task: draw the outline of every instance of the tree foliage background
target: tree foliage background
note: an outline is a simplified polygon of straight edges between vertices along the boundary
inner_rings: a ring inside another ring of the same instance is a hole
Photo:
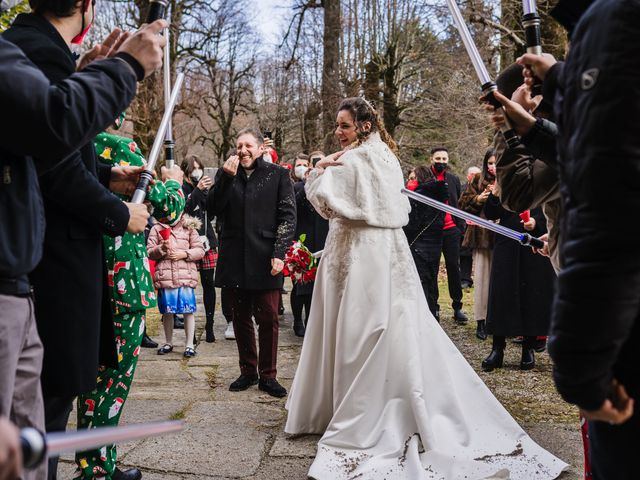
[[[406,169],[427,159],[432,146],[447,146],[455,169],[460,173],[470,165],[479,164],[492,136],[490,124],[478,103],[479,85],[444,2],[405,0],[281,0],[272,10],[274,18],[258,17],[258,0],[170,0],[170,48],[172,80],[177,69],[185,71],[187,79],[173,120],[178,160],[190,153],[198,154],[206,165],[219,166],[232,149],[236,131],[250,124],[272,132],[278,153],[286,161],[301,153],[323,148],[327,154],[337,148],[332,135],[336,107],[342,97],[361,95],[377,105],[386,127],[400,145],[400,159]],[[491,74],[496,74],[525,50],[520,22],[522,3],[517,0],[466,0],[458,2]],[[162,75],[157,73],[140,85],[138,95],[128,112],[129,132],[145,151],[149,151],[163,111]],[[99,40],[115,27],[134,29],[146,15],[147,0],[98,0],[95,26],[87,40],[87,45]],[[565,35],[549,16],[550,0],[538,1],[543,21],[543,49],[561,57],[566,47]],[[268,22],[276,31],[277,44],[269,44],[260,32],[259,22]],[[1,26],[26,7],[24,2],[0,17]]]

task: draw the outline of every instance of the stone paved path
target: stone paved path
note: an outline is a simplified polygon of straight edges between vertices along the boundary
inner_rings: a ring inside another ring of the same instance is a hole
[[[159,357],[154,350],[144,349],[137,370],[131,394],[124,409],[122,424],[172,418],[185,419],[185,431],[178,435],[142,440],[118,448],[122,468],[135,466],[142,469],[145,480],[208,480],[241,479],[245,480],[304,479],[315,452],[317,436],[288,439],[283,432],[285,417],[284,401],[265,395],[254,387],[244,392],[234,393],[228,391],[228,386],[238,375],[236,342],[223,339],[226,325],[217,304],[215,331],[217,341],[212,344],[204,343],[202,311],[197,319],[197,336],[203,339],[197,348],[198,356],[188,360],[183,359],[184,333],[176,330],[174,354]],[[563,480],[578,480],[581,466],[581,443],[576,424],[525,423],[525,427],[534,439],[564,460],[574,465],[572,471],[562,476]],[[284,298],[286,312],[281,325],[278,378],[287,389],[291,386],[302,341],[293,335],[288,294]],[[70,455],[61,460],[59,479],[72,479],[75,466]],[[75,411],[68,426],[75,429]],[[153,338],[161,343],[164,337],[159,332]]]

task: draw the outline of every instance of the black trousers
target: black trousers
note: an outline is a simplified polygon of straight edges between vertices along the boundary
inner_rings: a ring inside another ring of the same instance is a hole
[[[452,306],[454,310],[458,310],[462,308],[462,291],[461,284],[460,259],[461,231],[456,227],[443,231],[442,252],[444,256],[447,275],[449,293],[452,300]],[[439,296],[439,292],[436,298],[436,302]]]
[[[461,281],[466,282],[469,286],[473,286],[472,271],[472,249],[465,247],[461,247],[460,256],[460,263]]]
[[[439,308],[437,303],[438,297],[438,273],[441,253],[442,251],[442,236],[439,231],[437,234],[429,235],[424,235],[410,246],[410,249],[419,275],[421,283],[430,311],[437,318],[437,312]]]
[[[640,415],[637,410],[628,421],[621,425],[611,425],[605,422],[588,422],[590,450],[590,459],[593,476],[593,480],[635,480],[639,478],[637,458],[640,447]]]
[[[203,270],[200,270],[200,276],[203,289],[203,301],[205,309],[206,325],[213,325],[216,300],[216,294],[214,280],[215,269],[207,269]]]
[[[224,317],[227,323],[231,323],[233,319],[233,313],[232,302],[229,294],[230,290],[227,288],[221,288],[221,309]]]
[[[46,433],[65,431],[69,418],[71,412],[73,408],[73,402],[76,397],[52,397],[44,396],[45,422]],[[57,480],[57,470],[59,457],[51,457],[48,461],[48,480]]]
[[[290,298],[292,311],[294,318],[294,324],[303,324],[306,326],[309,317],[310,307],[311,309],[312,294],[299,294],[298,289],[295,283],[292,290],[290,293]],[[303,319],[303,308],[305,314]]]

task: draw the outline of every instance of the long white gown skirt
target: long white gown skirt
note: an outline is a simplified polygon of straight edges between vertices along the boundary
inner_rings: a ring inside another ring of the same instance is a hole
[[[288,416],[285,431],[290,434],[323,433],[309,476],[320,480],[361,479],[421,479],[468,480],[492,478],[510,478],[516,480],[539,480],[556,478],[567,465],[536,444],[504,409],[469,365],[430,313],[404,233],[401,229],[377,228],[355,221],[335,218],[330,221],[330,230],[316,280],[310,316],[297,371],[287,402]]]

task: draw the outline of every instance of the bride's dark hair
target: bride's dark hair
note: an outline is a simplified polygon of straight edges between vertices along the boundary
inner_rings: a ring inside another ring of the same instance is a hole
[[[396,143],[386,130],[382,121],[378,113],[368,101],[360,97],[351,97],[343,100],[340,104],[338,111],[348,111],[353,118],[357,130],[358,142],[362,143],[368,138],[370,134],[377,131],[380,135],[382,140],[386,143],[393,152],[397,154],[398,148]],[[371,122],[371,129],[366,131],[362,128],[365,122]]]

